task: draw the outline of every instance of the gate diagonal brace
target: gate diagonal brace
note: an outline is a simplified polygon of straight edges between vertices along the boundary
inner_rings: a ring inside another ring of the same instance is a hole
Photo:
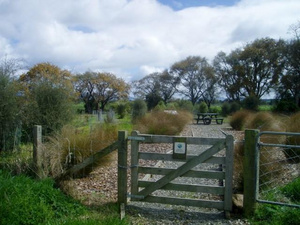
[[[202,153],[198,154],[200,155],[194,157],[189,160],[184,164],[177,169],[169,173],[154,183],[151,184],[144,189],[139,192],[138,195],[140,196],[144,196],[144,198],[149,195],[156,190],[159,189],[167,184],[172,180],[173,180],[178,177],[187,172],[194,167],[201,163],[202,163],[220,151],[225,148],[225,140],[224,142],[223,140],[218,142],[208,149]]]

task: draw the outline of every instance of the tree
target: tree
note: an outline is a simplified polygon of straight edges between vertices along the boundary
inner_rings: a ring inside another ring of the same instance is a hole
[[[146,102],[149,110],[155,107],[162,99],[161,92],[160,93],[161,88],[160,77],[160,73],[156,72],[146,76],[139,80],[133,82],[133,86],[134,90],[133,92],[136,97],[140,99],[144,99]]]
[[[230,100],[239,102],[241,97],[242,78],[240,75],[241,74],[240,70],[243,68],[239,65],[239,57],[240,49],[231,52],[228,56],[223,52],[218,53],[214,60],[214,66],[219,82],[219,84],[224,90],[228,99]]]
[[[41,63],[37,64],[31,68],[30,69],[27,73],[21,75],[19,79],[20,82],[30,89],[32,86],[37,84],[47,82],[48,84],[52,84],[52,86],[65,88],[68,89],[72,90],[72,75],[69,71],[60,69],[60,68],[55,65],[54,65],[47,62],[45,63]]]
[[[151,109],[155,107],[161,100],[166,104],[168,103],[176,92],[176,88],[179,82],[179,79],[173,76],[168,70],[164,70],[163,72],[156,72],[148,75],[139,80],[133,82],[134,92],[133,92],[136,97],[141,98],[146,100],[148,107],[148,109]]]
[[[211,106],[211,105],[218,95],[219,94],[217,89],[218,87],[218,80],[216,76],[215,75],[214,71],[210,71],[207,75],[205,79],[205,86],[206,86],[204,91],[201,96],[204,102],[207,104],[208,108],[209,110]],[[207,69],[212,70],[213,70],[213,67],[210,67]]]
[[[81,97],[85,103],[87,113],[92,113],[93,108],[97,110],[99,109],[104,110],[105,106],[110,102],[116,100],[127,98],[129,93],[130,87],[123,79],[118,79],[115,75],[108,73],[86,72],[87,73],[77,75],[75,78],[74,87],[79,92]]]
[[[283,40],[275,41],[274,39],[266,38],[258,39],[241,49],[239,48],[231,52],[228,56],[222,52],[217,55],[214,61],[215,70],[219,77],[220,85],[224,88],[229,99],[235,101],[240,100],[240,97],[254,96],[259,99],[264,95],[269,93],[275,86],[283,69],[284,62],[281,54],[281,50],[283,46]]]
[[[71,120],[73,114],[71,101],[74,99],[74,92],[71,80],[72,76],[70,72],[65,70],[62,70],[58,67],[49,63],[41,63],[34,66],[26,73],[20,76],[19,81],[25,92],[25,97],[26,101],[23,102],[24,108],[23,116],[22,117],[25,128],[30,134],[33,126],[33,125],[40,124],[45,128],[44,131],[48,133],[59,130],[66,123]]]
[[[172,98],[177,91],[177,87],[180,82],[180,80],[179,78],[172,75],[168,70],[164,70],[163,72],[159,74],[160,91],[162,99],[165,105],[166,104],[172,99]]]
[[[277,91],[277,97],[282,100],[284,100],[293,101],[299,108],[300,106],[300,39],[294,39],[286,43],[286,46],[284,50],[285,60],[285,68],[284,73],[281,74],[280,81]]]
[[[206,82],[208,77],[213,75],[213,69],[209,64],[206,59],[199,56],[190,56],[185,59],[181,61],[174,63],[171,67],[170,73],[174,75],[180,81],[180,85],[177,89],[179,93],[187,97],[192,102],[193,106],[207,90],[208,85]]]
[[[21,125],[20,120],[21,116],[20,112],[20,102],[18,94],[19,89],[16,83],[13,79],[13,77],[20,66],[19,60],[13,59],[8,59],[6,58],[1,60],[0,65],[0,150],[11,150],[14,146],[16,138],[15,137],[20,125]]]

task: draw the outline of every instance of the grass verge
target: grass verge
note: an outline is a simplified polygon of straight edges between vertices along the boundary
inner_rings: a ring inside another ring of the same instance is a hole
[[[252,224],[267,225],[271,224],[278,225],[287,224],[292,225],[296,225],[300,224],[300,208],[293,208],[284,206],[265,204],[259,204],[259,205],[252,220]],[[300,178],[294,179],[294,181],[283,187],[274,189],[272,192],[268,192],[267,196],[263,196],[264,199],[271,201],[279,202],[283,199],[291,204],[300,204]]]
[[[113,204],[97,207],[90,209],[64,194],[58,189],[54,188],[54,181],[51,179],[46,179],[38,181],[23,175],[15,176],[6,171],[0,170],[0,224],[50,224],[117,224],[124,225],[129,223],[125,220],[120,221],[118,213],[117,205]]]

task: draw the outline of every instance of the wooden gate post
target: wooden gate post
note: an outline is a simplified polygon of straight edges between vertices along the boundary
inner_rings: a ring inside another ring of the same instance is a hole
[[[42,126],[38,125],[35,125],[33,131],[33,155],[34,169],[36,174],[38,178],[42,178],[43,177],[42,164],[42,155],[41,157],[42,151],[41,147],[42,141]]]
[[[258,176],[257,178],[258,172],[258,166],[259,158],[258,160],[257,141],[259,133],[259,130],[245,130],[245,135],[244,158],[243,164],[244,184],[244,199],[243,203],[244,213],[246,217],[249,217],[253,215],[255,210],[256,204],[256,195]]]
[[[119,144],[118,151],[118,202],[120,207],[120,211],[121,219],[123,219],[125,215],[125,206],[127,202],[127,151],[128,147],[127,146],[127,131],[119,131],[118,134],[118,140]]]

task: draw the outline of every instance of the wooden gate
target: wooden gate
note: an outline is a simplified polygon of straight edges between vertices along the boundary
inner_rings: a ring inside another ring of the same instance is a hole
[[[131,142],[131,193],[126,195],[133,201],[139,201],[177,205],[193,206],[197,207],[214,208],[224,210],[226,214],[232,209],[232,185],[233,163],[233,137],[229,135],[223,138],[178,137],[174,136],[154,135],[139,134],[136,130],[128,138]],[[169,152],[164,154],[144,152],[139,151],[139,147],[140,143],[170,143],[172,147]],[[166,196],[160,193],[157,194],[156,190],[164,190],[188,193],[207,193],[219,196],[219,198],[211,200],[210,199],[190,198],[193,194],[186,194],[182,197]],[[175,161],[182,163],[176,168],[170,168],[151,166],[141,166],[140,162],[144,160],[171,162]],[[188,178],[195,180],[212,179],[217,181],[217,185],[207,185],[197,182],[192,184],[176,182],[177,178]],[[203,150],[198,154],[189,155],[189,147],[193,145],[194,148],[206,146],[207,149]],[[141,174],[159,177],[153,181],[148,181],[141,179]],[[207,171],[200,168],[203,165],[215,165],[215,167],[211,166]]]

